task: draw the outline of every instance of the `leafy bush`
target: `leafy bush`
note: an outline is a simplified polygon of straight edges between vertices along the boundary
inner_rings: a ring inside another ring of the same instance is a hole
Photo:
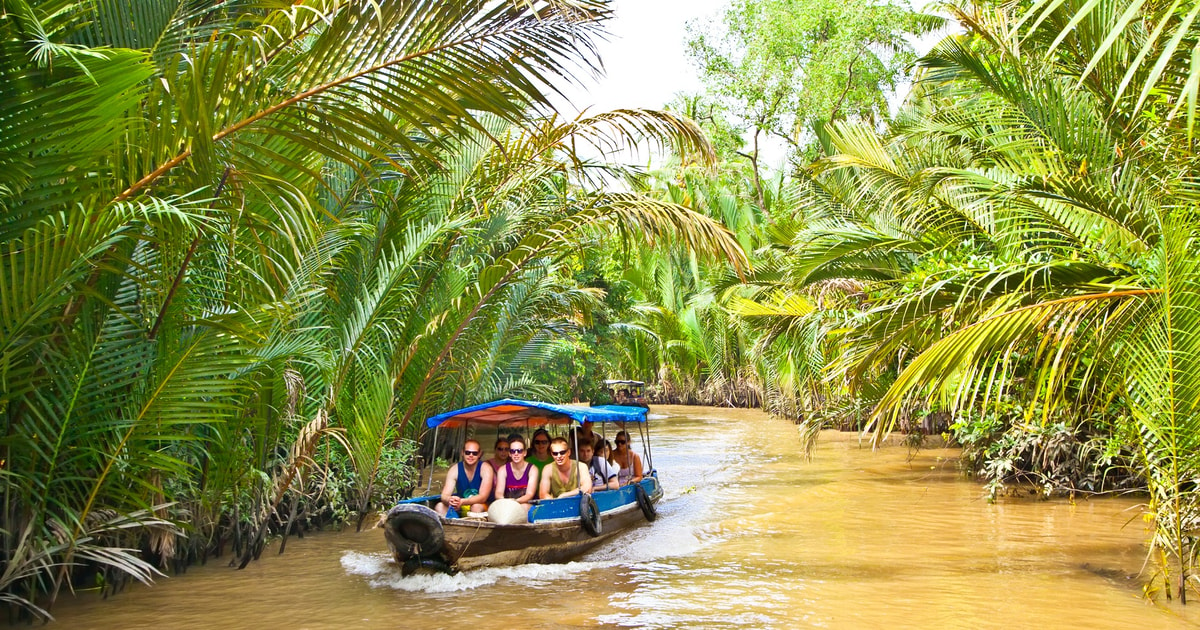
[[[950,436],[963,447],[962,465],[983,480],[990,499],[994,499],[1005,491],[1016,492],[1032,486],[1045,497],[1062,494],[1099,493],[1141,487],[1141,480],[1131,472],[1134,468],[1133,453],[1119,428],[1130,426],[1128,417],[1114,410],[1105,410],[1103,414],[1085,418],[1070,417],[1059,407],[1046,418],[1040,406],[1027,407],[1007,399],[995,403],[985,412],[972,411],[958,416],[950,427]]]

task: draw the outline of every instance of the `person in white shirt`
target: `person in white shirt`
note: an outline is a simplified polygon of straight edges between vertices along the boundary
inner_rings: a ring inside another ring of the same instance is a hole
[[[579,461],[588,465],[592,475],[593,490],[616,490],[618,486],[618,469],[602,457],[594,457],[595,443],[584,441],[579,446]]]

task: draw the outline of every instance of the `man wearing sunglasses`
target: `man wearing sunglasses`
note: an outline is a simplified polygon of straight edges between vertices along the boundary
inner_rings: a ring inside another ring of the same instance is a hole
[[[550,441],[550,453],[554,461],[544,469],[540,486],[539,495],[541,499],[548,499],[574,496],[584,493],[591,493],[593,488],[590,472],[585,465],[570,458],[571,452],[566,439],[562,437],[557,437]]]
[[[493,486],[493,472],[491,468],[480,463],[482,452],[480,443],[470,438],[465,442],[462,454],[462,461],[449,469],[442,489],[441,498],[435,509],[440,515],[452,518],[461,514],[465,515],[465,511],[484,512],[487,508],[487,500]]]

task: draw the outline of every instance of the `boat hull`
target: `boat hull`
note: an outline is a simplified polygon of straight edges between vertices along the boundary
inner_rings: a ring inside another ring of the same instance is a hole
[[[628,487],[613,491],[596,492],[593,496],[600,511],[601,532],[594,537],[585,531],[580,521],[578,497],[542,501],[529,512],[533,522],[513,525],[466,518],[441,519],[444,537],[440,556],[452,569],[461,570],[532,563],[548,563],[563,562],[579,555],[631,528],[648,521],[637,501],[634,487]],[[384,519],[385,534],[397,563],[403,565],[413,556],[389,520]],[[661,500],[663,492],[655,477],[649,477],[641,483],[652,505]]]

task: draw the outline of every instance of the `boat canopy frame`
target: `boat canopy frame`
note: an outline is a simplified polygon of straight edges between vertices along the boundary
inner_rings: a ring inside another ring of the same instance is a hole
[[[643,408],[617,405],[605,405],[594,407],[579,407],[532,401],[502,399],[435,415],[426,420],[427,428],[460,428],[469,423],[505,427],[525,427],[535,420],[540,424],[551,424],[555,425],[574,424],[581,425],[586,422],[598,422],[641,423],[647,421],[647,410]]]
[[[642,443],[647,476],[654,469],[650,447],[649,417],[648,408],[617,405],[603,405],[592,407],[582,407],[512,399],[501,399],[431,416],[426,421],[426,427],[434,430],[433,443],[437,445],[440,428],[453,429],[464,428],[472,424],[490,426],[497,428],[528,429],[532,424],[581,426],[585,423],[600,423],[602,427],[610,422],[620,424],[633,423],[638,425],[638,433]],[[431,491],[433,480],[432,462],[426,493]],[[571,446],[574,454],[578,458],[578,443]]]

